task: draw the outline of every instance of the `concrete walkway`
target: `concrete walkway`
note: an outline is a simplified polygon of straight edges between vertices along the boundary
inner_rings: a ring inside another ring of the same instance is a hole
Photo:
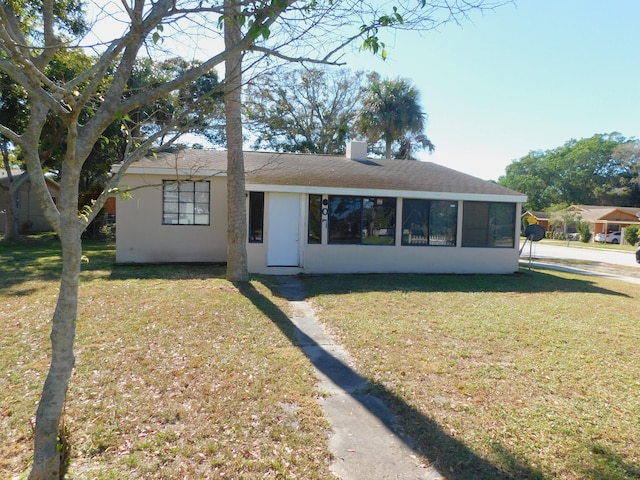
[[[348,352],[334,341],[316,317],[310,304],[305,301],[301,282],[295,277],[279,277],[281,284],[281,293],[291,304],[296,313],[291,320],[297,328],[297,341],[315,368],[320,390],[327,395],[322,402],[325,414],[333,427],[328,446],[335,457],[330,469],[342,480],[435,480],[444,478],[434,467],[422,464],[411,448],[411,443],[399,434],[393,417],[379,398],[366,393],[368,382],[354,370]]]

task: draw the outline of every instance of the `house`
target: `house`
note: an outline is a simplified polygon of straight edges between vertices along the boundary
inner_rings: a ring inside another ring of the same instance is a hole
[[[536,224],[540,225],[545,231],[549,231],[550,227],[550,217],[549,213],[545,212],[533,211],[527,211],[522,214],[522,220],[527,219],[527,225]]]
[[[512,273],[518,270],[521,204],[527,199],[523,194],[430,162],[368,159],[364,141],[348,144],[346,157],[322,155],[245,152],[248,233],[247,248],[249,272],[262,274],[401,272],[439,273]],[[226,151],[179,150],[146,158],[130,166],[120,185],[130,188],[131,198],[117,200],[116,262],[121,263],[191,262],[225,262],[227,253]]]
[[[590,223],[590,230],[593,234],[593,239],[597,233],[606,233],[616,231],[620,231],[631,225],[640,225],[640,207],[601,206],[585,205],[572,205],[566,210],[578,213],[582,220]]]
[[[28,179],[19,190],[18,197],[18,216],[17,218],[19,233],[32,233],[43,232],[52,230],[41,209],[34,190]],[[0,190],[0,233],[4,233],[6,226],[6,211],[9,200],[8,191],[9,183],[9,179],[5,170],[0,169]],[[58,199],[60,188],[59,184],[50,178],[45,176],[47,186],[54,200]],[[20,170],[12,170],[12,177],[16,180],[22,175],[27,173]]]

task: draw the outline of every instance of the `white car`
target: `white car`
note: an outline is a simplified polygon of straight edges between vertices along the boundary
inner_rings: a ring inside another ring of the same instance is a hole
[[[606,243],[619,244],[621,243],[621,231],[617,231],[615,232],[607,233],[604,240]]]

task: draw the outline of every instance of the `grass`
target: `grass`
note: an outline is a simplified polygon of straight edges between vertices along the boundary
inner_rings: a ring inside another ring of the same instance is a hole
[[[256,282],[243,291],[225,280],[221,267],[182,266],[113,267],[113,245],[90,243],[84,246],[89,259],[82,274],[76,350],[76,366],[68,395],[66,418],[72,446],[69,479],[282,478],[329,478],[326,423],[318,403],[314,377],[305,356],[289,341],[282,311],[288,304],[273,296],[264,283]],[[18,476],[29,467],[32,436],[31,423],[48,366],[48,333],[57,292],[56,274],[60,267],[59,252],[55,242],[38,242],[25,246],[0,243],[0,301],[2,305],[3,330],[0,347],[0,479]]]
[[[354,355],[360,373],[373,380],[373,390],[386,398],[400,416],[403,430],[416,440],[420,452],[450,478],[638,479],[640,475],[640,354],[639,290],[637,285],[546,271],[535,271],[508,276],[343,276],[339,282],[330,277],[305,277],[305,288],[321,319]]]
[[[636,479],[640,477],[640,377],[638,285],[536,269],[513,275],[475,276],[435,275],[361,275],[302,277],[305,289],[320,318],[351,352],[357,371],[371,380],[371,390],[387,399],[418,452],[450,479]],[[308,361],[292,341],[293,333],[286,317],[288,303],[278,296],[276,279],[258,276],[242,288],[226,281],[220,266],[113,266],[113,244],[88,243],[84,246],[89,262],[83,265],[76,349],[76,367],[69,392],[66,418],[72,447],[69,479],[330,478],[326,420],[317,401],[319,393]],[[0,342],[0,479],[21,475],[29,466],[32,435],[30,424],[48,366],[48,334],[57,291],[60,262],[57,244],[45,240],[23,245],[0,243],[0,295],[3,332]]]

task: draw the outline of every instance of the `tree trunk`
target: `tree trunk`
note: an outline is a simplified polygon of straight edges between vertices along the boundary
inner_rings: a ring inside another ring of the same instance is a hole
[[[15,241],[21,239],[18,226],[18,191],[11,188],[9,188],[6,194],[7,200],[5,218],[5,227],[4,240],[11,241]]]
[[[3,161],[3,165],[7,174],[8,184],[7,186],[1,186],[0,189],[2,195],[6,195],[6,203],[5,226],[4,240],[13,241],[17,240],[20,238],[18,226],[17,211],[18,213],[18,194],[19,188],[15,188],[14,184],[14,179],[11,171],[11,167],[9,161],[9,154],[7,145],[7,141],[0,143],[0,149],[2,153]]]
[[[242,52],[227,57],[225,64],[225,108],[228,157],[227,162],[227,207],[228,211],[227,228],[227,279],[236,282],[244,282],[248,280],[246,241],[247,230],[245,181],[241,108],[241,80]],[[238,21],[239,7],[231,0],[225,0],[225,48],[229,49],[238,44],[241,38],[241,33]]]
[[[392,144],[393,142],[389,140],[386,140],[385,143],[385,157],[387,160],[391,159],[391,154]]]
[[[62,249],[63,262],[59,295],[52,321],[51,342],[51,362],[36,414],[36,424],[34,438],[34,458],[29,480],[60,480],[63,467],[61,463],[61,453],[58,447],[58,437],[61,433],[61,423],[66,395],[75,360],[73,345],[74,344],[77,312],[79,279],[82,255],[81,232],[76,209],[69,212],[68,208],[61,220],[61,227],[59,233]]]

